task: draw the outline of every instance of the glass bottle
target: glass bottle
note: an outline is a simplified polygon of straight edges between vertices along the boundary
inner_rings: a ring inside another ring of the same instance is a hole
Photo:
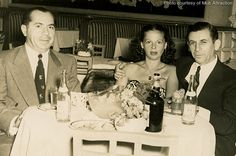
[[[191,75],[190,78],[188,89],[185,95],[183,103],[184,105],[182,117],[182,121],[184,124],[188,124],[189,125],[194,124],[195,120],[195,118],[197,111],[197,97],[196,93],[193,88],[194,79],[194,75]]]
[[[65,122],[70,121],[70,100],[69,91],[66,84],[66,70],[63,70],[61,79],[60,86],[58,90],[57,101],[57,110],[56,114],[57,120],[61,122]]]
[[[149,128],[148,126],[145,130],[149,132],[160,132],[162,129],[163,116],[164,108],[164,101],[161,97],[160,95],[160,91],[159,74],[154,74],[153,80],[154,79],[153,85],[148,97],[147,96],[146,103],[148,106],[149,104]]]

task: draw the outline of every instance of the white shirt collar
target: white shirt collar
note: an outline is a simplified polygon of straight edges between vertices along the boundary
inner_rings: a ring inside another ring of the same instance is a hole
[[[193,63],[188,74],[185,78],[189,83],[190,75],[195,75],[196,71],[198,66],[201,66],[199,81],[199,85],[197,89],[197,94],[198,96],[203,87],[210,74],[214,68],[217,62],[218,57],[216,55],[216,58],[212,61],[206,64],[201,65],[196,62]]]
[[[33,77],[35,76],[36,69],[38,62],[38,56],[40,53],[36,51],[29,46],[25,43],[26,52],[31,66]],[[41,53],[43,57],[42,56],[43,67],[44,65],[45,77],[45,81],[47,77],[48,64],[48,60],[49,50],[47,52]]]

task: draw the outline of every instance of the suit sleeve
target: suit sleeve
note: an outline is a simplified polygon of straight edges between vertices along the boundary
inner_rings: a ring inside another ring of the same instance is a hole
[[[0,130],[5,131],[3,132],[8,132],[9,127],[11,122],[13,118],[21,113],[22,112],[16,109],[17,104],[14,100],[7,96],[7,86],[6,82],[7,80],[5,72],[6,72],[1,58],[0,60]]]
[[[71,64],[69,64],[68,75],[67,85],[70,91],[81,92],[80,82],[79,81],[77,77],[77,66],[76,59],[73,57],[69,57],[71,58],[70,60]]]
[[[211,124],[214,126],[216,133],[220,134],[221,135],[226,135],[230,134],[235,133],[236,129],[236,79],[232,81],[228,83],[227,82],[227,86],[223,92],[222,99],[221,98],[222,106],[222,110],[221,112],[211,111],[210,120]]]

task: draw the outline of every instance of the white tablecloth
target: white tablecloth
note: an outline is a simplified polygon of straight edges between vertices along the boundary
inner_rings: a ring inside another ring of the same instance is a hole
[[[51,110],[45,111],[40,110],[36,107],[29,107],[26,111],[23,119],[21,124],[12,149],[11,156],[72,156],[72,134],[77,132],[73,130],[68,127],[70,123],[60,123],[56,121],[55,110]],[[168,114],[165,113],[163,123],[163,131],[161,134],[166,135],[173,135],[178,136],[179,140],[178,145],[178,156],[214,156],[215,146],[215,134],[214,129],[210,123],[206,120],[197,115],[195,125],[185,125],[181,123],[181,117]],[[72,121],[85,117],[88,112],[81,109],[80,110],[76,107],[74,107],[72,113]],[[156,134],[160,135],[160,133]]]
[[[107,58],[95,57],[93,57],[93,62],[92,69],[115,69],[115,66],[121,62],[118,60],[111,59]]]
[[[116,42],[114,55],[113,58],[115,58],[115,59],[119,57],[120,56],[124,57],[124,58],[128,55],[129,51],[130,44],[132,39],[126,38],[117,38]]]
[[[55,33],[55,37],[53,47],[54,50],[59,51],[60,48],[64,48],[73,47],[77,39],[79,39],[79,30],[57,30]]]

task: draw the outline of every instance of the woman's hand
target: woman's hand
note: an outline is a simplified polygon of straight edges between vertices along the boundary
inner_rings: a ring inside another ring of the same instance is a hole
[[[128,78],[124,69],[124,68],[126,64],[127,63],[119,63],[116,67],[114,76],[116,80],[116,85],[120,86],[119,87],[119,90],[123,90],[126,86],[128,82]]]
[[[115,72],[114,76],[116,80],[118,80],[124,78],[126,75],[124,70],[121,70],[125,67],[126,63],[120,63],[116,66],[115,71]]]

